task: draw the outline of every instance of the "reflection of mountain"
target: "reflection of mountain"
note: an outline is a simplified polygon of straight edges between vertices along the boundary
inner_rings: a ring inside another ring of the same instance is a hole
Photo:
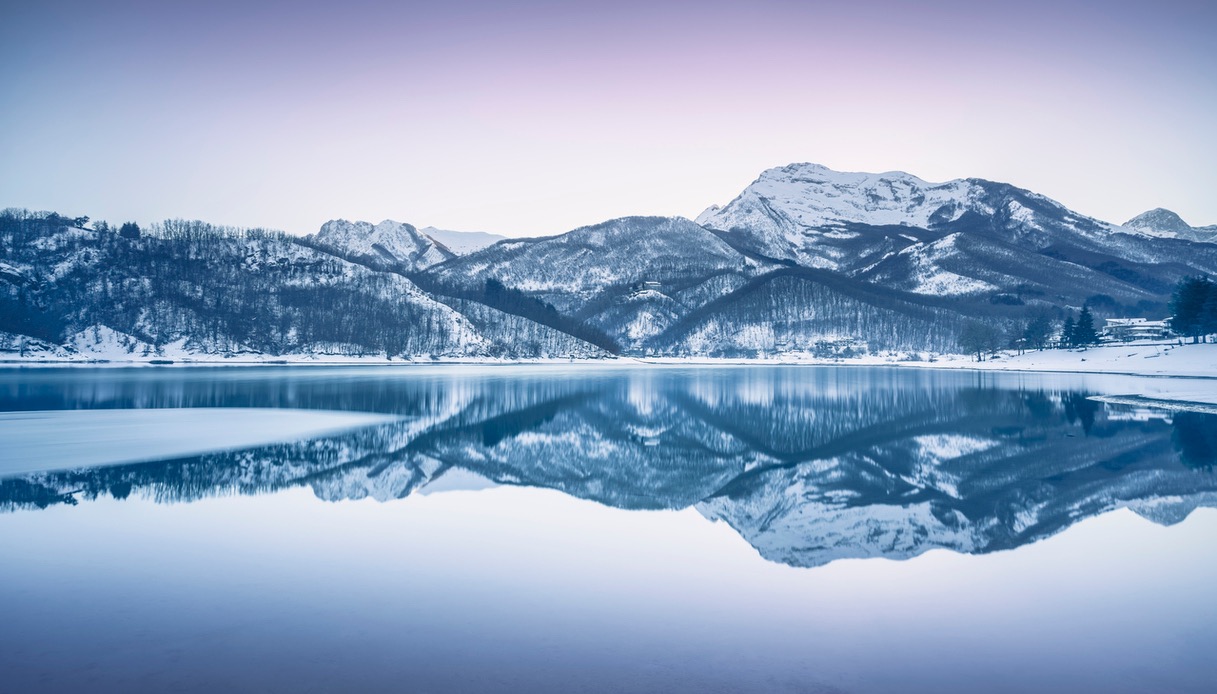
[[[1003,389],[971,375],[860,369],[684,370],[601,371],[572,378],[445,377],[442,371],[425,378],[313,378],[289,385],[210,379],[144,388],[141,396],[153,404],[342,406],[396,412],[406,419],[337,436],[179,461],[34,475],[0,481],[0,503],[9,508],[39,507],[107,494],[121,499],[132,493],[170,502],[231,493],[253,494],[307,484],[321,499],[402,498],[448,477],[458,487],[483,478],[496,483],[549,488],[628,510],[696,507],[705,517],[728,523],[769,560],[810,567],[846,557],[906,558],[937,547],[975,553],[1013,548],[1059,532],[1081,519],[1124,506],[1160,523],[1176,522],[1197,506],[1217,506],[1217,477],[1210,472],[1217,453],[1217,416],[1188,413],[1171,415],[1100,404],[1077,392]],[[142,398],[94,384],[66,391],[61,407],[130,406]]]

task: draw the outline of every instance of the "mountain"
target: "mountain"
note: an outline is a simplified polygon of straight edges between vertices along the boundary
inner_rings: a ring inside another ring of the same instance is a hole
[[[1097,237],[1110,232],[1110,225],[1071,212],[1047,198],[1007,185],[976,179],[963,179],[933,184],[901,171],[877,174],[837,172],[817,164],[794,164],[766,171],[725,207],[709,209],[697,218],[698,223],[732,238],[741,246],[774,259],[792,261],[805,266],[849,272],[870,263],[875,252],[936,240],[945,236],[944,230],[972,217],[995,221],[990,231],[1010,242],[1043,243],[1061,236]]]
[[[311,236],[307,239],[320,248],[344,257],[381,269],[405,272],[411,272],[429,267],[457,256],[452,250],[409,224],[386,220],[374,225],[364,221],[351,222],[339,219],[326,222],[317,234]]]
[[[113,359],[310,356],[470,357],[600,356],[603,351],[570,335],[481,305],[462,311],[429,295],[401,274],[380,271],[317,249],[306,240],[261,230],[236,230],[173,219],[133,238],[102,230],[82,228],[59,216],[7,212],[0,214],[5,270],[0,277],[0,345],[15,356],[82,357]]]
[[[161,358],[185,344],[183,354],[346,354],[503,357],[616,354],[745,357],[796,353],[827,357],[882,352],[956,352],[962,326],[986,322],[998,335],[1018,335],[1031,320],[1060,321],[1087,305],[1100,317],[1163,317],[1174,286],[1185,276],[1217,275],[1217,243],[1202,242],[1214,229],[1190,227],[1166,210],[1150,211],[1121,227],[1074,212],[1054,200],[1013,185],[973,178],[933,183],[903,172],[843,173],[812,163],[768,169],[726,206],[708,208],[696,221],[675,217],[622,217],[550,237],[499,239],[491,234],[450,232],[387,220],[378,224],[332,220],[306,239],[171,220],[138,239],[51,213],[6,212],[16,235],[0,236],[0,296],[8,313],[0,326],[0,350],[53,358],[76,354]]]
[[[1217,243],[1217,224],[1203,227],[1194,227],[1188,224],[1174,212],[1161,208],[1156,208],[1139,215],[1125,222],[1123,226],[1126,230],[1152,237],[1181,239],[1190,241],[1201,242]]]
[[[484,232],[467,232],[444,230],[429,226],[418,230],[423,234],[441,244],[456,255],[465,255],[482,249],[506,238],[505,236]]]
[[[1072,211],[1051,199],[1011,185],[972,178],[933,184],[906,173],[840,173],[816,164],[794,164],[764,171],[759,178],[726,206],[708,208],[697,221],[743,252],[790,265],[825,269],[891,289],[935,296],[953,296],[1000,300],[1038,298],[1043,303],[1078,305],[1097,294],[1130,308],[1161,302],[1181,275],[1213,272],[1217,267],[1217,250],[1171,239],[1167,244]]]
[[[505,240],[485,249],[442,264],[421,273],[420,284],[435,291],[480,292],[489,279],[553,306],[555,310],[607,333],[624,347],[635,348],[664,330],[687,312],[744,284],[761,266],[700,226],[684,218],[628,217],[582,228],[554,237]]]

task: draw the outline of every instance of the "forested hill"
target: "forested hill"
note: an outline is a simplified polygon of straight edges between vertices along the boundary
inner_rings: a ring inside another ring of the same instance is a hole
[[[170,220],[147,229],[11,209],[0,214],[0,358],[72,359],[281,358],[333,357],[522,359],[640,355],[752,357],[792,353],[821,356],[960,351],[959,335],[977,325],[1006,342],[1040,340],[1084,309],[1092,316],[1163,318],[1173,289],[1182,278],[1217,274],[1217,242],[1163,210],[1149,212],[1121,226],[1086,217],[1043,196],[1006,184],[971,178],[936,184],[902,173],[846,174],[809,163],[767,170],[735,199],[697,218],[626,217],[548,237],[494,241],[493,235],[452,233],[388,220],[379,223],[331,221],[313,236],[297,237],[274,231],[220,227],[197,221]]]
[[[307,241],[275,232],[217,227],[198,222],[171,221],[141,232],[123,234],[53,214],[31,214],[9,210],[0,215],[0,330],[9,352],[54,356],[91,355],[110,358],[169,358],[205,355],[278,356],[507,357],[599,357],[604,351],[568,334],[474,302],[440,301],[400,274],[378,271],[306,245]]]

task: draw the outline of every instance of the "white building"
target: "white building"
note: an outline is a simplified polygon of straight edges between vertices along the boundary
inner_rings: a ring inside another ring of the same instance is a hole
[[[1107,318],[1102,331],[1102,336],[1109,341],[1118,342],[1128,342],[1138,340],[1144,340],[1165,339],[1171,337],[1172,333],[1166,320],[1150,320],[1143,318]]]

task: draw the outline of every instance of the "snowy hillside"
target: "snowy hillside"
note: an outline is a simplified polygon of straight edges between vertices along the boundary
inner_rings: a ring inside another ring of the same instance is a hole
[[[177,222],[137,238],[69,226],[58,218],[10,215],[0,217],[6,262],[11,270],[0,283],[0,347],[9,357],[131,360],[236,357],[487,357],[600,356],[603,351],[574,337],[486,307],[476,307],[464,313],[430,295],[400,274],[384,272],[323,252],[294,237],[268,232],[242,232],[215,228],[199,222]]]
[[[558,236],[535,239],[513,239],[433,268],[423,275],[436,286],[479,292],[488,279],[525,293],[606,332],[625,347],[635,346],[666,329],[675,319],[743,284],[760,266],[702,227],[682,218],[630,217],[582,228]]]

